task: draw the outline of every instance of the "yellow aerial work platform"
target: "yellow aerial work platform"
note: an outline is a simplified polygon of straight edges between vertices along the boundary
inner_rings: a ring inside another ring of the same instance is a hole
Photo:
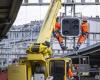
[[[72,66],[68,67],[66,66],[69,65],[71,61],[71,59],[69,58],[51,58],[52,50],[48,42],[50,42],[51,35],[53,30],[53,27],[55,23],[55,20],[57,16],[57,14],[61,6],[61,0],[51,0],[50,6],[49,8],[46,16],[41,29],[40,32],[39,36],[37,40],[37,43],[35,43],[31,44],[27,50],[26,49],[27,55],[27,57],[26,58],[22,58],[20,59],[18,64],[13,64],[8,67],[8,80],[47,80],[45,79],[49,76],[53,76],[55,78],[52,80],[67,80],[68,76],[66,70],[66,68],[70,68]],[[57,74],[56,69],[56,67],[59,71],[59,69],[63,69],[61,70],[63,74],[62,76],[62,74],[58,72],[58,75],[55,75]],[[52,73],[50,72],[51,70],[54,74],[50,74]],[[59,79],[56,77],[59,76]]]

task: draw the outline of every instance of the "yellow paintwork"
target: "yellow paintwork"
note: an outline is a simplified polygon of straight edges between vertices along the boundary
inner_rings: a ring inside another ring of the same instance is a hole
[[[50,66],[49,62],[52,60],[59,60],[57,61],[62,60],[65,62],[64,67],[65,65],[65,71],[64,80],[68,80],[67,79],[66,75],[67,77],[66,68],[68,66],[66,66],[66,62],[70,62],[68,61],[72,59],[65,57],[67,58],[63,57],[65,58],[50,58],[45,60],[41,54],[41,57],[39,53],[39,55],[37,54],[38,55],[34,54],[28,54],[27,59],[25,58],[20,59],[20,62],[19,64],[14,64],[9,66],[8,69],[8,80],[31,80],[32,74],[32,69],[33,65],[32,67],[30,61],[32,62],[36,61],[39,62],[46,67],[45,73],[45,77],[49,76],[49,68],[50,70],[49,64]],[[24,63],[21,63],[22,62],[24,61]]]
[[[37,52],[33,52],[32,49],[33,48],[37,46],[37,45],[32,44],[28,47],[30,48],[27,48],[27,53],[30,54],[42,54],[44,58],[45,57],[46,58],[50,56],[52,53],[51,47],[48,47],[42,43],[40,43],[39,47],[39,51]]]
[[[43,53],[41,54],[45,55],[49,57],[51,55],[52,51],[50,47],[49,48],[45,45],[41,44],[46,42],[44,41],[50,42],[52,32],[55,24],[55,20],[57,16],[58,12],[61,7],[61,0],[51,0],[50,6],[48,10],[45,18],[42,26],[40,31],[39,36],[37,40],[37,44],[38,42],[40,44],[39,49],[39,53]],[[27,50],[27,53],[30,54],[34,53],[33,51],[32,53],[32,48],[36,45],[32,44],[31,44]]]
[[[15,64],[17,65],[9,65],[8,68],[8,80],[27,80],[26,65],[23,65],[19,64],[21,65]]]
[[[64,68],[65,66],[64,72],[65,70],[64,80],[68,80],[67,77],[68,77],[66,67],[67,69],[67,67],[66,63],[70,61],[72,59],[67,57],[60,58],[62,57],[58,57],[56,58],[52,58],[48,59],[48,75],[49,73],[50,75],[49,71],[50,67],[49,66],[50,64],[49,63],[51,60],[55,60],[60,61],[60,60],[64,61]]]
[[[49,61],[52,60],[64,60],[66,62],[70,62],[68,61],[72,59],[68,57],[57,57],[48,59]]]
[[[36,60],[34,61],[40,60],[45,61],[45,59],[42,54],[27,54],[28,61],[29,60]]]
[[[50,42],[51,36],[53,29],[53,28],[55,24],[55,20],[57,16],[58,12],[61,7],[61,0],[52,0],[52,1],[49,8],[44,21],[41,29],[40,32],[39,36],[37,40],[37,43],[44,43],[46,41]]]
[[[28,61],[27,66],[27,74],[28,78],[26,79],[31,80],[32,75],[32,71],[31,67],[32,67],[30,63]]]

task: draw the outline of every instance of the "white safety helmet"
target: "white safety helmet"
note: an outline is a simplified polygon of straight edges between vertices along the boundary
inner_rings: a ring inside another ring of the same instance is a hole
[[[83,17],[82,20],[83,22],[87,22],[87,18],[85,17]]]

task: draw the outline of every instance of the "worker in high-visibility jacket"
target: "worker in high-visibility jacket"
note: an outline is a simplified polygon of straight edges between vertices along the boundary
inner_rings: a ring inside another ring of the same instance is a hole
[[[69,78],[73,78],[73,73],[70,67],[68,70],[68,76]]]
[[[59,18],[57,17],[56,21],[53,32],[54,37],[57,39],[60,45],[62,50],[66,50],[68,48],[66,47],[65,47],[63,42],[64,38],[63,37],[60,33],[61,27],[61,25],[59,21]]]
[[[73,80],[74,76],[73,78],[73,70],[72,66],[73,68],[72,61],[70,60],[68,65],[67,63],[68,66],[67,67],[68,69],[67,70],[68,80]]]
[[[75,48],[75,50],[78,50],[81,44],[84,43],[87,38],[88,38],[89,26],[86,18],[83,18],[83,20],[81,24],[81,35],[80,35],[78,40],[77,45]]]

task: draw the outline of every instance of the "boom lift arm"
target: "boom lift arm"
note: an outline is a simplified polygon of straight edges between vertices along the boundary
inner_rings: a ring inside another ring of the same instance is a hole
[[[45,56],[46,55],[47,56],[48,55],[49,56],[52,52],[52,51],[48,42],[50,42],[51,35],[54,27],[57,15],[58,12],[61,7],[61,0],[51,0],[50,6],[47,13],[44,21],[40,31],[39,36],[37,40],[37,43],[31,44],[27,50],[28,55],[29,54],[32,53],[41,53]]]
[[[61,6],[61,0],[52,0],[51,5],[50,3],[50,7],[48,11],[45,19],[40,32],[39,36],[37,40],[37,43],[44,43],[46,41],[50,41],[51,36],[53,29],[53,28],[55,24],[55,20],[58,12]]]

